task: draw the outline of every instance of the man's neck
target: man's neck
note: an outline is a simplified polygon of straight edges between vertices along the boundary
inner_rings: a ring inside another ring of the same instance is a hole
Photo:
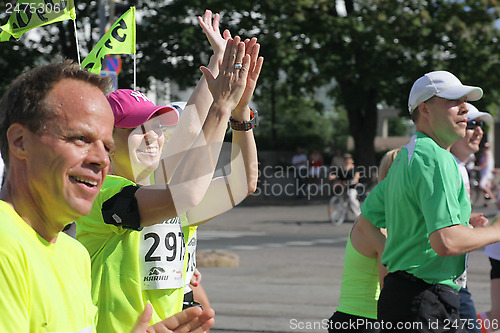
[[[50,243],[55,243],[61,229],[54,220],[48,217],[46,213],[34,204],[30,204],[37,201],[27,195],[26,196],[27,191],[13,191],[10,183],[8,180],[4,185],[0,193],[0,200],[2,200],[9,204],[23,220],[25,222],[41,237]]]

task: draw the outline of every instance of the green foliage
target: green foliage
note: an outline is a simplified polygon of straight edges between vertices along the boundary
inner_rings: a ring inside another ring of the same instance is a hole
[[[258,36],[265,62],[254,101],[263,118],[262,126],[256,131],[260,148],[291,149],[298,144],[305,146],[343,146],[350,134],[355,140],[355,159],[359,165],[372,165],[377,163],[373,145],[377,123],[377,106],[397,107],[405,113],[409,91],[414,81],[424,73],[434,70],[449,70],[458,76],[465,84],[480,85],[486,93],[482,100],[474,103],[479,109],[495,113],[498,108],[500,80],[498,74],[500,61],[499,30],[493,26],[498,18],[498,3],[494,0],[459,1],[441,0],[378,0],[358,1],[304,0],[274,1],[171,0],[167,2],[135,1],[141,16],[137,29],[138,54],[137,75],[138,87],[148,87],[151,78],[167,79],[184,87],[193,86],[200,76],[199,66],[207,63],[211,54],[210,47],[196,19],[207,8],[220,13],[222,29],[228,28],[232,34],[247,37]],[[58,54],[68,57],[76,54],[69,21],[40,29],[41,41],[18,41],[17,51],[10,43],[2,43],[0,52],[1,88],[27,66],[49,60]],[[97,1],[78,2],[77,16],[83,57],[89,51],[98,39]],[[132,57],[124,56],[120,87],[132,87]],[[329,87],[329,96],[334,106],[318,98],[318,87]],[[345,3],[345,13],[337,8],[338,3]],[[7,16],[0,14],[0,18],[4,23]]]
[[[407,135],[407,130],[406,126],[403,122],[403,118],[389,118],[388,121],[388,135],[391,136],[403,136]]]

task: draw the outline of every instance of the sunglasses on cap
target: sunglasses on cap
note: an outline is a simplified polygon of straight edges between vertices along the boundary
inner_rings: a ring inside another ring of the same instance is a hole
[[[467,124],[466,129],[470,129],[474,130],[475,129],[479,126],[479,127],[483,128],[484,121],[471,120],[466,122],[468,123]]]

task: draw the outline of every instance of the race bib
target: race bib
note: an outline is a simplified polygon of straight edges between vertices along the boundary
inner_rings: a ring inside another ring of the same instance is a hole
[[[179,217],[168,220],[161,224],[157,224],[153,226],[145,227],[141,230],[140,259],[141,269],[141,286],[143,290],[162,289],[175,289],[183,287],[183,269],[185,254],[185,247],[184,236]]]
[[[461,288],[465,288],[467,284],[467,276],[468,258],[469,254],[468,252],[465,256],[465,269],[463,273],[456,279],[455,278],[454,283],[461,287]]]
[[[192,237],[189,239],[187,248],[188,256],[188,260],[186,270],[186,277],[185,281],[186,285],[190,283],[192,276],[193,278],[195,267],[196,269],[196,258],[197,236],[197,230],[195,230]]]

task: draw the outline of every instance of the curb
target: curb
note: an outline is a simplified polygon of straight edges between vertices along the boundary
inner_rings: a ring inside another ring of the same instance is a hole
[[[196,263],[197,267],[239,267],[239,256],[236,254],[228,252],[209,251],[196,252]]]

